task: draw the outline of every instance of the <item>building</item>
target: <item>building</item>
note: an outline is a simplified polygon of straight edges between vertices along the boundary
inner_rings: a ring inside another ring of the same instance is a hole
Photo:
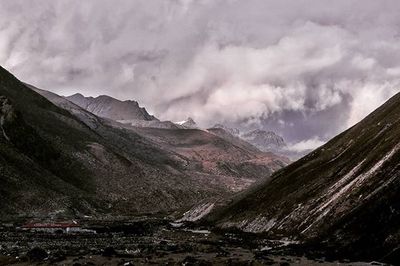
[[[52,233],[80,233],[85,232],[90,233],[94,233],[94,231],[81,228],[81,226],[75,221],[74,221],[70,223],[68,222],[46,223],[28,223],[22,226],[21,229],[25,231],[41,232]]]

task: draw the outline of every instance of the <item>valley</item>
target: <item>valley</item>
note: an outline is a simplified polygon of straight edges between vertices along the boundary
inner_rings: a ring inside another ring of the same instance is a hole
[[[43,232],[24,231],[18,222],[4,223],[0,229],[0,265],[144,265],[153,264],[174,265],[317,265],[384,265],[376,262],[346,262],[327,257],[320,251],[309,252],[306,248],[287,241],[268,240],[260,236],[254,235],[248,235],[238,232],[210,231],[209,227],[198,227],[189,223],[176,223],[165,217],[141,217],[131,218],[121,217],[108,220],[81,219],[79,225],[90,230],[90,232],[80,232],[65,234],[55,234]]]

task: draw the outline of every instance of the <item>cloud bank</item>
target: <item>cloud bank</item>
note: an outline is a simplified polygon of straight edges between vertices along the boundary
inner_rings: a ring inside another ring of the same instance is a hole
[[[135,99],[160,118],[170,120],[181,120],[191,115],[202,127],[220,122],[245,128],[263,127],[277,131],[290,141],[300,141],[304,144],[325,140],[357,122],[391,96],[400,90],[400,3],[395,0],[340,0],[336,1],[304,0],[196,0],[113,1],[97,0],[78,1],[74,0],[2,0],[0,11],[0,63],[25,81],[60,94],[82,93],[88,95],[106,94],[123,99]]]

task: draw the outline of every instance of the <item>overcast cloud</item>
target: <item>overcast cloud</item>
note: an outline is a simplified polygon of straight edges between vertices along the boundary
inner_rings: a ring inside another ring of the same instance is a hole
[[[23,80],[39,87],[66,95],[78,92],[88,95],[106,94],[122,99],[135,99],[161,119],[181,120],[190,115],[204,127],[219,122],[249,128],[262,127],[275,130],[290,141],[299,142],[301,147],[327,139],[355,123],[400,90],[400,2],[396,0],[278,0],[136,0],[116,1],[88,0],[84,1],[70,0],[0,0],[0,63]]]

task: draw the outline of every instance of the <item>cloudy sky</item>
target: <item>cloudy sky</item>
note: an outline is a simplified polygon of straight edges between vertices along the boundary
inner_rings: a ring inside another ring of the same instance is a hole
[[[28,83],[64,95],[80,92],[85,95],[107,94],[122,99],[135,99],[161,119],[178,120],[191,116],[203,127],[219,122],[239,126],[246,129],[261,127],[275,130],[291,142],[302,142],[298,145],[313,145],[329,138],[358,121],[400,89],[400,2],[396,0],[226,0],[85,0],[0,0],[0,64]]]

